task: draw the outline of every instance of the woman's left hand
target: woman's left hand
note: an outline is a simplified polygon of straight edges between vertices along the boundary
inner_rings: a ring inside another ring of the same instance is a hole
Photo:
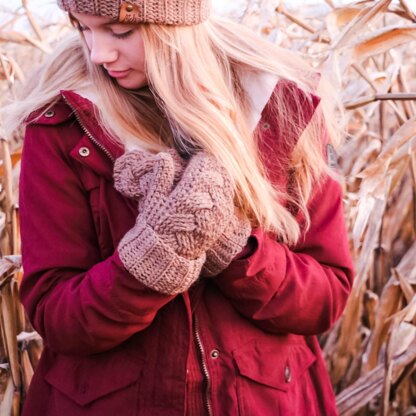
[[[201,275],[207,277],[212,277],[217,275],[221,272],[230,264],[233,259],[244,247],[251,232],[251,226],[249,220],[242,216],[236,208],[223,232],[213,246],[207,250],[206,254],[207,258],[202,270]],[[149,184],[149,176],[155,162],[156,163],[157,155],[142,151],[132,151],[126,153],[116,160],[114,168],[114,179],[116,189],[126,196],[138,199],[140,207],[140,201],[145,197]],[[171,155],[174,162],[175,176],[174,187],[182,176],[186,166],[186,162],[173,148],[167,152]]]
[[[228,267],[237,254],[243,250],[251,233],[251,226],[250,221],[239,213],[237,209],[235,209],[234,214],[222,234],[212,247],[206,252],[206,259],[200,275],[207,277],[212,277],[219,274]]]

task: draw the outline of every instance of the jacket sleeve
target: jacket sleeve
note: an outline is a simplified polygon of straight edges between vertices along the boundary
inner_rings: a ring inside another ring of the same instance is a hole
[[[19,202],[24,275],[20,292],[22,302],[34,327],[43,338],[46,346],[59,353],[85,355],[104,351],[115,347],[134,334],[150,325],[158,310],[173,298],[152,291],[141,284],[125,270],[116,252],[102,262],[87,193],[82,186],[71,159],[59,134],[59,128],[50,129],[44,126],[28,125],[26,132],[22,159]],[[67,125],[63,128],[72,128]]]
[[[312,197],[308,206],[311,219],[311,226],[295,247],[291,248],[276,241],[270,236],[260,229],[255,230],[250,238],[254,251],[247,258],[236,260],[216,279],[216,283],[222,291],[231,301],[236,309],[258,326],[273,333],[293,333],[302,335],[319,334],[330,328],[342,312],[351,289],[354,272],[349,249],[342,204],[342,192],[340,184],[334,179],[327,177]]]

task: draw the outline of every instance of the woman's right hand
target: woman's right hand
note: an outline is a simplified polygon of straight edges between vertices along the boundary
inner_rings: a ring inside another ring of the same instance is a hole
[[[193,156],[184,170],[181,178],[175,187],[175,162],[171,154],[164,152],[150,157],[146,156],[133,168],[133,175],[137,180],[137,190],[134,195],[140,198],[139,213],[135,226],[123,237],[118,248],[120,257],[128,271],[148,286],[160,292],[172,294],[186,291],[198,277],[205,259],[205,252],[213,246],[226,228],[234,214],[233,193],[231,181],[225,169],[211,156],[203,151]],[[128,196],[132,195],[131,187],[126,188],[116,173],[115,184],[117,189]]]
[[[186,161],[174,150],[172,149],[162,153],[153,154],[145,151],[137,150],[129,151],[120,157],[115,161],[113,173],[114,183],[115,188],[121,193],[127,197],[136,199],[140,201],[145,195],[149,195],[149,184],[152,180],[154,168],[155,164],[159,163],[160,158],[165,154],[170,155],[173,163],[173,173],[174,177],[173,186],[179,181],[186,166]]]

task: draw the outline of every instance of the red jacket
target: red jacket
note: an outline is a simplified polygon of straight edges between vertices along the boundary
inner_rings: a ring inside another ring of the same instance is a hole
[[[134,416],[182,416],[186,414],[186,404],[200,398],[186,397],[187,383],[195,369],[195,357],[202,357],[204,380],[200,395],[208,415],[336,415],[333,392],[315,335],[327,330],[341,314],[351,288],[353,272],[346,236],[339,183],[328,177],[317,188],[309,204],[312,225],[293,250],[279,243],[260,229],[254,231],[250,238],[251,254],[246,258],[236,260],[217,278],[200,280],[190,291],[177,296],[169,296],[152,291],[137,281],[125,270],[116,250],[119,240],[134,225],[138,205],[115,191],[112,181],[113,160],[123,153],[123,149],[107,140],[94,118],[91,103],[72,92],[62,92],[60,101],[27,127],[23,153],[20,188],[20,212],[23,262],[25,275],[21,287],[21,298],[33,326],[44,339],[44,350],[30,387],[23,411],[24,416]],[[285,148],[278,127],[265,107],[259,126],[262,132],[260,145],[276,151],[268,154],[270,174],[278,180],[282,177],[273,163],[273,155]]]

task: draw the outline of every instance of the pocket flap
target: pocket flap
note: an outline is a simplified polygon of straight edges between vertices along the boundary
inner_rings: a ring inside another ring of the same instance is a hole
[[[118,356],[113,358],[107,354],[98,354],[97,356],[85,357],[80,357],[58,356],[53,367],[46,372],[45,380],[55,388],[78,404],[83,406],[101,397],[123,388],[137,381],[141,372],[141,363],[135,362],[128,358]]]
[[[314,353],[308,348],[306,344],[296,344],[281,346],[275,346],[257,341],[254,341],[234,351],[233,355],[240,374],[258,383],[277,389],[287,391],[291,383],[295,381],[316,359]]]

